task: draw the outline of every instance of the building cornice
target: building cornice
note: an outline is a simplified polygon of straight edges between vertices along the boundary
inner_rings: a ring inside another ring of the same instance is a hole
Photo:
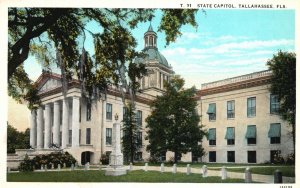
[[[61,80],[61,75],[54,73],[44,72],[37,80],[35,83],[38,87],[39,88],[44,84],[45,84],[47,80],[52,79]],[[42,98],[48,97],[52,95],[53,95],[64,92],[62,86],[60,86],[38,94],[39,97]],[[79,80],[75,79],[73,79],[69,81],[68,86],[68,90],[75,88],[80,89],[80,84]],[[107,92],[107,94],[122,98],[122,96],[121,92],[113,88],[109,88]],[[136,96],[136,102],[144,103],[149,105],[152,101],[153,100],[149,99],[140,96]],[[130,98],[129,94],[126,94],[126,99],[130,99]]]
[[[200,97],[203,96],[220,93],[226,92],[243,89],[260,86],[270,84],[271,74],[269,75],[270,74],[263,76],[255,78],[242,81],[236,82],[215,87],[211,87],[206,89],[202,89],[197,92],[198,96],[198,98],[202,98]]]

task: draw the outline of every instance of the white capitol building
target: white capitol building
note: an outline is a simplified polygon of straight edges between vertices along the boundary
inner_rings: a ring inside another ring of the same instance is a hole
[[[182,154],[180,161],[196,161],[224,163],[228,162],[241,163],[261,163],[274,160],[272,156],[278,150],[284,157],[293,150],[292,139],[288,133],[290,131],[287,122],[281,120],[277,112],[279,105],[276,96],[271,94],[268,89],[271,72],[267,71],[262,71],[210,83],[204,84],[197,94],[198,112],[201,117],[201,122],[209,132],[208,137],[203,139],[203,145],[206,155],[200,158],[190,153]],[[69,84],[67,94],[63,96],[62,90],[61,75],[45,72],[36,80],[42,105],[37,110],[31,112],[30,127],[30,145],[35,149],[25,150],[16,150],[19,157],[27,153],[31,155],[49,153],[56,149],[52,148],[53,144],[63,150],[72,154],[80,164],[88,162],[92,164],[98,164],[102,154],[112,151],[112,130],[115,114],[119,115],[118,123],[123,120],[123,103],[119,91],[113,88],[109,89],[105,98],[94,100],[90,103],[82,97],[79,80],[72,80]],[[149,160],[150,154],[145,149],[148,142],[145,138],[146,134],[146,118],[151,112],[149,105],[158,95],[162,95],[164,91],[163,84],[164,80],[168,81],[172,76],[174,72],[163,55],[157,50],[157,36],[150,25],[148,30],[144,35],[145,45],[144,52],[149,55],[143,59],[139,58],[135,61],[145,63],[149,74],[140,80],[141,89],[136,98],[137,121],[141,127],[139,134],[139,138],[142,144],[136,155],[136,160]],[[169,160],[174,154],[168,150],[160,159]]]

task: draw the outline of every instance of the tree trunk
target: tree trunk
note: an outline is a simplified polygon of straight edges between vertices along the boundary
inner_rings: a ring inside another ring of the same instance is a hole
[[[178,154],[176,150],[174,153],[174,163],[177,163],[177,156]]]
[[[293,145],[294,155],[296,153],[295,146],[295,130],[296,132],[295,128],[296,130],[295,125],[294,123],[292,126],[292,133],[293,141]]]

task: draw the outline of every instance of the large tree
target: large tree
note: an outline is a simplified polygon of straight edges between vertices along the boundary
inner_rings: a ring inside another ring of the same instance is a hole
[[[156,11],[162,11],[162,17],[159,30],[166,33],[166,45],[176,40],[181,34],[180,29],[182,25],[189,24],[196,27],[195,16],[197,10],[187,9],[165,9],[161,10],[153,9],[95,9],[91,8],[81,9],[59,8],[9,8],[8,19],[9,34],[8,53],[8,72],[9,94],[19,101],[27,100],[29,109],[36,108],[39,104],[36,88],[28,77],[28,74],[24,71],[23,64],[30,53],[36,56],[39,61],[47,71],[51,71],[51,65],[56,65],[60,67],[62,77],[63,93],[65,97],[69,80],[75,78],[80,79],[83,97],[90,101],[92,98],[105,100],[107,90],[110,86],[114,86],[120,93],[125,107],[127,98],[132,108],[135,109],[135,95],[139,87],[139,79],[146,74],[146,69],[144,64],[135,64],[134,59],[138,56],[145,56],[145,54],[137,52],[135,49],[137,45],[136,39],[132,35],[131,30],[137,27],[139,23],[151,20],[155,15]],[[94,44],[95,54],[91,54],[83,47],[85,42],[87,33],[91,34]],[[99,33],[93,33],[86,29],[85,25],[92,21],[99,25]],[[135,124],[131,118],[125,123],[129,125]],[[128,132],[137,132],[133,129]],[[132,138],[130,140],[134,141],[136,139]]]
[[[195,99],[196,91],[195,87],[188,89],[184,89],[184,80],[178,76],[174,76],[169,83],[165,83],[166,93],[159,97],[151,104],[152,114],[146,119],[148,131],[147,132],[147,138],[149,142],[147,149],[151,154],[152,156],[156,157],[167,151],[171,151],[174,152],[174,156],[175,164],[177,161],[177,156],[179,156],[183,153],[192,152],[200,157],[204,154],[203,149],[201,144],[203,137],[206,133],[202,128],[204,127],[199,124],[200,117],[197,113],[197,103]]]
[[[23,132],[18,131],[18,130],[9,124],[7,124],[7,153],[15,153],[15,149],[26,149],[30,148],[29,140],[30,134],[30,132],[28,128]]]
[[[128,104],[128,105],[124,107],[123,116],[123,126],[122,130],[123,132],[122,141],[122,145],[124,157],[126,160],[132,162],[130,163],[134,163],[134,158],[139,146],[138,139],[138,132],[140,129],[141,128],[137,125],[136,112],[131,103]]]
[[[272,72],[270,92],[273,94],[277,95],[280,102],[279,113],[281,117],[289,123],[292,128],[291,134],[293,139],[294,152],[295,150],[295,133],[296,129],[295,125],[296,111],[296,55],[295,53],[279,51],[277,54],[274,54],[272,59],[268,60],[267,64]]]
[[[31,91],[35,89],[22,65],[27,58],[31,54],[35,55],[43,66],[49,69],[50,65],[56,64],[60,67],[64,82],[67,83],[75,74],[79,78],[88,97],[96,93],[104,93],[109,85],[115,85],[120,88],[122,94],[123,102],[125,102],[125,93],[128,93],[133,101],[136,90],[139,86],[137,79],[141,77],[145,72],[144,65],[134,65],[133,59],[140,54],[135,51],[137,43],[131,32],[131,30],[137,27],[139,23],[151,20],[155,15],[156,9],[96,9],[90,8],[82,9],[60,8],[23,8],[9,8],[8,13],[8,27],[9,31],[8,54],[8,77],[9,87],[14,89],[9,89],[9,94],[19,101],[24,100],[29,102],[29,107],[33,108],[35,103],[38,103],[36,92]],[[197,10],[169,9],[163,9],[161,23],[158,30],[166,33],[166,44],[175,41],[177,37],[181,35],[180,29],[182,25],[189,24],[196,27],[195,16]],[[89,54],[83,47],[87,33],[90,33],[94,39],[95,53],[93,57],[89,59]],[[99,26],[99,33],[93,33],[87,30],[85,26],[90,21],[96,22]],[[27,92],[34,94],[34,97],[28,97]]]

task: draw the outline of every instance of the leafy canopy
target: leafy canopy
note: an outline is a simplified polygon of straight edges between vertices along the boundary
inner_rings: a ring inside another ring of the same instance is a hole
[[[28,73],[25,73],[23,64],[30,54],[35,55],[39,62],[47,69],[51,72],[51,66],[56,65],[61,68],[61,73],[67,82],[69,80],[77,76],[80,79],[88,97],[96,91],[105,92],[109,85],[116,85],[121,87],[132,96],[132,100],[134,100],[134,94],[139,85],[136,80],[146,73],[143,65],[133,65],[133,59],[140,54],[134,50],[137,43],[130,30],[137,27],[139,23],[151,20],[155,15],[156,9],[110,9],[80,8],[76,9],[68,8],[25,8],[8,8],[8,30],[9,36],[8,49],[8,71],[9,95],[20,101],[24,100],[29,102],[29,107],[33,109],[38,101],[34,100],[38,96],[30,97],[25,97],[29,93],[35,94],[38,92],[28,92],[32,89],[36,89],[28,78]],[[162,19],[158,30],[166,33],[166,44],[175,41],[177,37],[181,35],[180,28],[186,24],[190,24],[196,28],[195,15],[197,10],[190,9],[186,10],[180,9],[162,9]],[[94,39],[95,55],[91,57],[87,51],[83,48],[86,38],[86,33],[90,33]],[[93,33],[85,28],[86,24],[92,21],[99,25],[99,33]],[[122,93],[124,103],[124,93]]]
[[[295,53],[279,51],[277,54],[274,54],[272,59],[268,60],[267,64],[272,72],[270,92],[277,95],[280,102],[279,114],[284,120],[288,121],[292,128],[292,134],[294,146],[295,148],[295,129],[296,107],[296,55]]]
[[[152,111],[151,115],[146,119],[148,131],[147,132],[149,143],[147,149],[152,155],[157,157],[161,154],[167,151],[173,151],[175,156],[174,157],[176,163],[178,156],[183,153],[191,152],[199,156],[203,156],[203,147],[199,144],[202,140],[204,135],[206,134],[199,122],[200,118],[196,111],[197,103],[194,98],[197,90],[193,87],[189,89],[184,89],[184,80],[178,76],[174,76],[169,83],[165,82],[166,92],[164,95],[158,97],[151,105]]]

